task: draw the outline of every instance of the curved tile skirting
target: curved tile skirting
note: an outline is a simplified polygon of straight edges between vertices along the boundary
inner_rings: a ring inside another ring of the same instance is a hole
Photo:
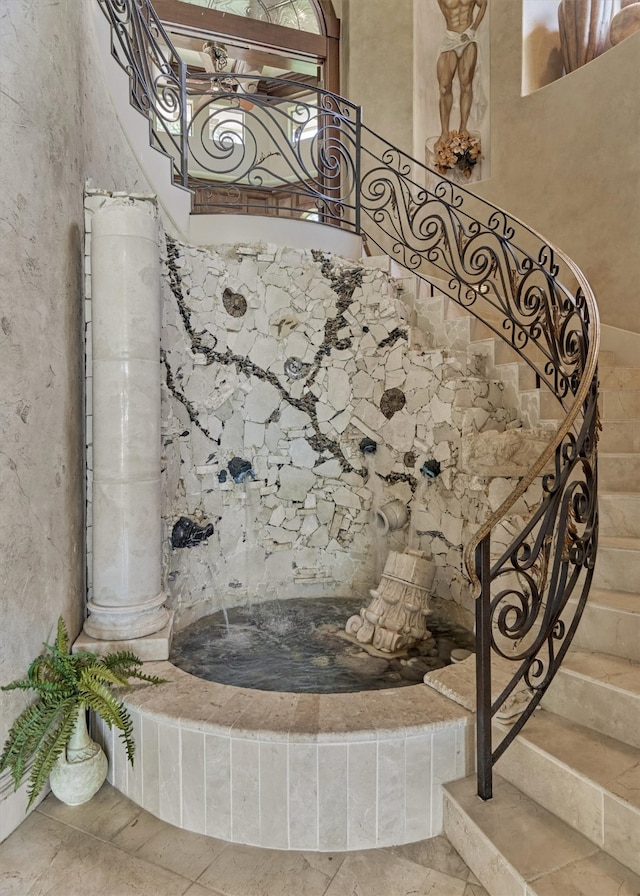
[[[135,726],[136,762],[129,766],[118,733],[100,726],[93,736],[102,742],[110,760],[109,780],[116,788],[146,810],[175,826],[233,842],[280,849],[329,851],[365,849],[407,843],[437,835],[442,829],[442,784],[470,773],[473,715],[422,684],[394,690],[329,695],[262,692],[199,680],[167,662],[145,664],[145,670],[170,680],[160,687],[141,685],[125,698]]]

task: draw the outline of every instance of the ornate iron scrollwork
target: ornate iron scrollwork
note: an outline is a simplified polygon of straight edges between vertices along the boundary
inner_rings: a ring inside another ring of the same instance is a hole
[[[533,712],[566,653],[581,616],[592,579],[597,547],[597,438],[599,429],[597,364],[599,321],[591,287],[573,262],[516,218],[436,174],[362,125],[359,108],[340,97],[288,80],[219,72],[189,77],[148,0],[97,0],[112,25],[112,54],[130,75],[132,104],[149,119],[152,144],[173,157],[175,177],[195,190],[194,207],[209,210],[310,217],[360,233],[367,247],[375,246],[428,282],[436,277],[446,295],[480,319],[534,370],[538,383],[556,398],[566,414],[545,450],[495,513],[485,522],[467,546],[464,560],[477,597],[478,768],[480,796],[490,797],[492,766]],[[537,508],[499,557],[492,553],[492,534],[512,513],[517,500],[536,483],[539,491]],[[512,680],[493,701],[491,695],[492,659],[514,664]],[[515,704],[520,715],[495,750],[492,745],[492,719],[509,713]]]

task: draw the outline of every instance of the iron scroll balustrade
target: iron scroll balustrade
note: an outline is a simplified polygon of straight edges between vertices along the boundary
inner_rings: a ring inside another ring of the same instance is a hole
[[[298,217],[312,213],[320,220],[353,230],[428,283],[438,280],[438,288],[495,332],[534,370],[538,381],[561,405],[566,415],[531,469],[467,544],[464,561],[476,596],[477,738],[478,793],[484,800],[491,797],[493,767],[539,704],[570,645],[589,593],[597,547],[597,363],[599,324],[594,297],[586,279],[572,261],[517,219],[433,172],[362,125],[359,109],[340,97],[290,81],[221,74],[193,77],[171,59],[178,58],[147,0],[97,0],[112,23],[114,54],[132,77],[132,103],[149,118],[153,145],[174,157],[176,180],[200,194],[209,210],[285,213]],[[516,506],[525,493],[538,504],[528,520],[519,519]],[[506,710],[517,719],[510,729],[496,727],[493,720]],[[171,135],[166,123],[180,118],[179,133]],[[506,540],[506,526],[517,523],[518,533]],[[494,689],[495,680],[504,681],[504,667],[510,667],[507,683]],[[178,117],[167,119],[165,105]]]
[[[544,451],[509,496],[466,545],[465,564],[476,594],[477,740],[478,793],[484,800],[492,796],[492,768],[538,705],[567,652],[585,606],[593,574],[598,536],[597,491],[597,362],[599,323],[596,304],[588,283],[574,263],[521,222],[465,190],[442,178],[362,126],[361,230],[368,240],[425,280],[437,278],[441,289],[503,339],[535,372],[539,383],[553,394],[567,414]],[[539,491],[536,511],[499,555],[492,553],[492,537],[509,521],[519,520],[514,507],[526,491],[529,496]],[[502,713],[515,719],[513,726],[494,730],[493,720]],[[504,678],[504,666],[516,669],[495,695],[491,680]],[[502,738],[494,749],[493,734]]]
[[[232,75],[223,72],[189,76],[186,99],[190,113],[188,149],[189,185],[194,191],[194,211],[261,213],[306,217],[358,230],[358,143],[360,131],[360,108],[342,98],[320,89],[311,90],[303,84],[286,78],[270,79],[252,75]]]
[[[175,184],[188,185],[187,141],[184,136],[187,132],[186,67],[171,42],[149,0],[97,0],[111,27],[111,54],[130,78],[130,102],[149,122],[150,145],[173,158],[173,176]]]

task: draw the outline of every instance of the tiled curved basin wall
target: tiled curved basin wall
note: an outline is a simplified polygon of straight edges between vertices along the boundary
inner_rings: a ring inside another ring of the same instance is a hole
[[[134,720],[136,754],[134,766],[129,765],[118,735],[104,728],[95,735],[102,740],[110,760],[109,780],[124,794],[153,814],[178,827],[229,841],[272,848],[320,851],[355,850],[408,843],[437,835],[442,829],[442,784],[469,774],[473,732],[471,714],[423,684],[395,690],[329,695],[275,693],[243,689],[199,680],[168,663],[150,663],[144,669],[171,680],[160,687],[141,686],[125,699]]]

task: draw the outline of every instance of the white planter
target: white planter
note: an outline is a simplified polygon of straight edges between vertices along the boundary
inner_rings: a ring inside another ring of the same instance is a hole
[[[57,760],[50,774],[51,789],[56,797],[67,805],[73,806],[85,803],[95,795],[102,785],[106,777],[108,766],[107,758],[101,747],[89,737],[86,724],[86,715],[84,707],[79,707],[75,727],[65,751]]]

